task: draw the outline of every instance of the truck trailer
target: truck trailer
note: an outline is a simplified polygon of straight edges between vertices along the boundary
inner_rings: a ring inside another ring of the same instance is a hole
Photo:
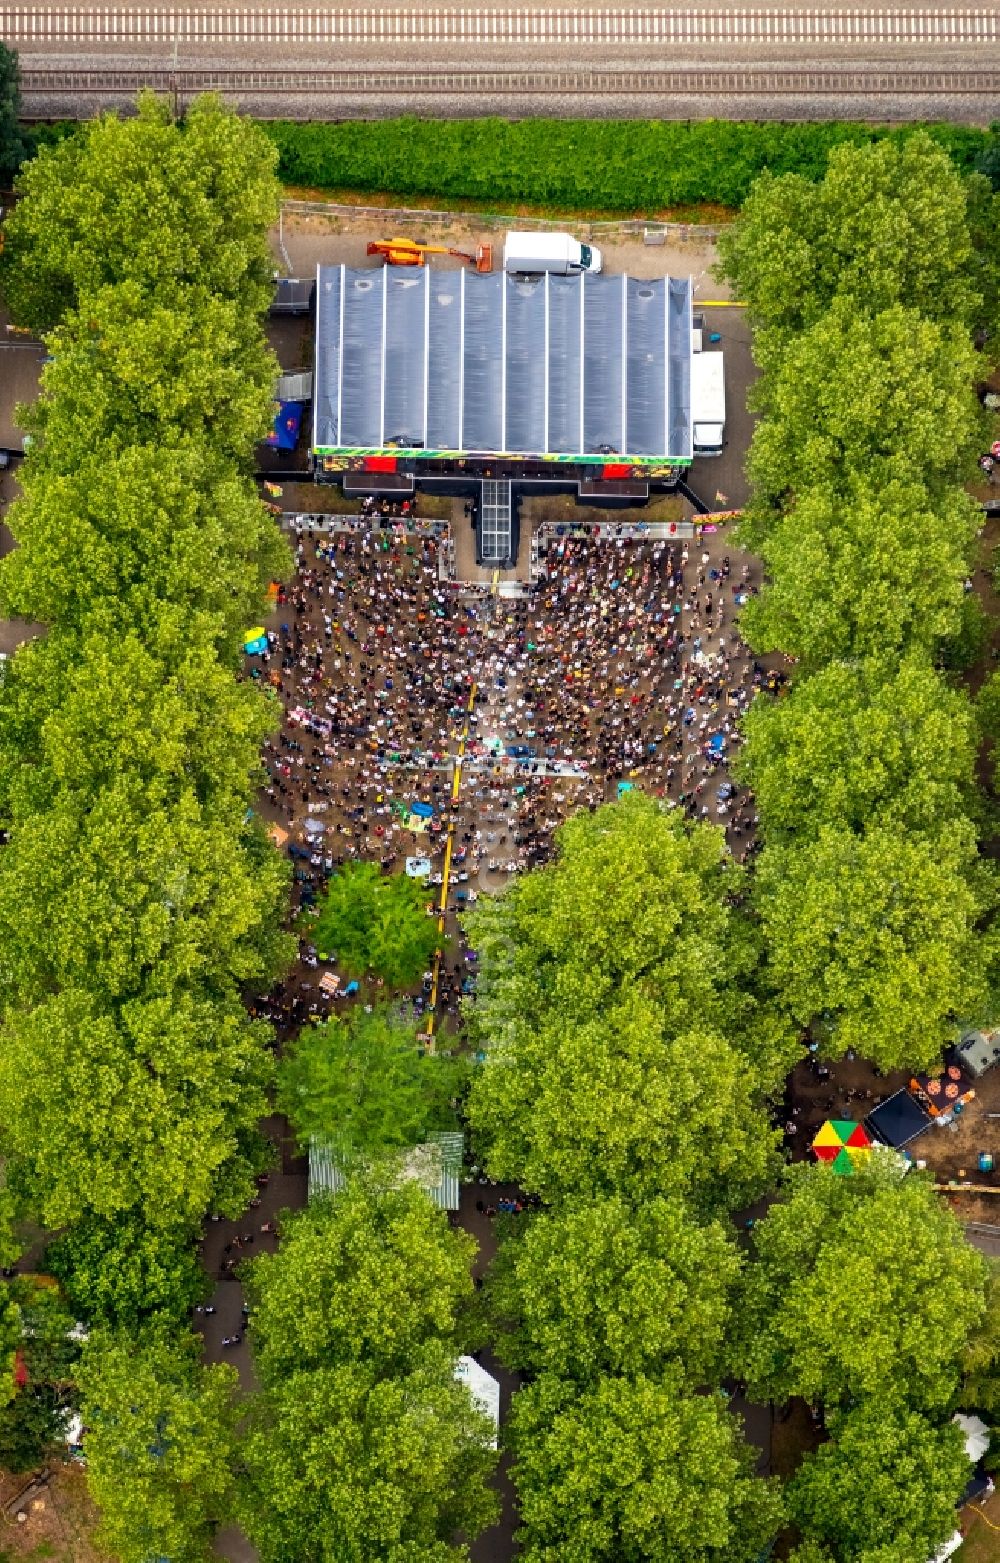
[[[504,248],[504,270],[510,273],[533,274],[548,272],[565,275],[583,272],[600,273],[602,269],[602,254],[597,247],[580,243],[567,233],[521,232],[507,232]]]
[[[724,354],[720,351],[703,351],[701,344],[702,329],[696,327],[693,336],[691,370],[692,449],[695,457],[721,455],[724,443],[725,425],[725,397]]]

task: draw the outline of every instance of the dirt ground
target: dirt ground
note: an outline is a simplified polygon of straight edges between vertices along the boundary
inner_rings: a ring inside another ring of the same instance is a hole
[[[997,1193],[951,1192],[945,1197],[961,1220],[1000,1225],[1000,1117],[991,1119],[990,1114],[1000,1114],[1000,1067],[972,1083],[977,1094],[953,1128],[938,1129],[932,1125],[906,1148],[912,1156],[924,1162],[940,1183],[956,1179],[993,1190]],[[793,1144],[793,1159],[806,1159],[815,1131],[827,1117],[861,1120],[878,1104],[910,1081],[909,1070],[880,1076],[868,1061],[843,1059],[829,1065],[829,1078],[819,1079],[810,1061],[799,1064],[789,1079],[786,1107],[796,1128]],[[993,1150],[998,1166],[991,1174],[977,1171],[979,1151]]]
[[[352,267],[382,266],[381,257],[366,257],[367,241],[393,238],[398,231],[415,240],[473,253],[479,244],[492,243],[494,269],[501,267],[505,225],[473,213],[440,214],[437,218],[388,218],[383,221],[369,213],[345,211],[336,215],[288,213],[283,219],[281,236],[295,275],[311,276],[317,264],[346,264]],[[643,277],[693,275],[697,300],[728,299],[730,291],[709,275],[716,258],[715,245],[700,231],[668,230],[663,244],[650,245],[623,227],[617,234],[579,218],[567,219],[567,226],[580,240],[591,240],[603,250],[605,271]],[[449,255],[435,255],[433,265],[445,269],[459,269],[466,263]],[[277,228],[270,235],[277,260],[284,262]]]
[[[47,1487],[33,1498],[28,1495],[25,1522],[18,1523],[16,1505],[8,1515],[7,1507],[30,1480],[27,1476],[12,1476],[0,1470],[0,1563],[68,1563],[110,1563],[109,1557],[94,1546],[92,1536],[97,1512],[87,1493],[84,1472],[78,1465],[53,1466]]]
[[[969,1504],[961,1513],[960,1526],[966,1539],[962,1547],[955,1556],[955,1563],[995,1563],[1000,1554],[1000,1491],[983,1504]]]

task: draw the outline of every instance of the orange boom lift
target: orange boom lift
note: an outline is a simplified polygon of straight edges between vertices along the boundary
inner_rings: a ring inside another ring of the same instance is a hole
[[[474,266],[478,272],[487,273],[492,270],[492,247],[489,243],[478,246],[474,254],[451,248],[420,244],[407,238],[394,238],[388,241],[372,241],[367,244],[367,255],[383,255],[389,264],[408,266],[424,266],[427,254],[445,254],[461,259]]]

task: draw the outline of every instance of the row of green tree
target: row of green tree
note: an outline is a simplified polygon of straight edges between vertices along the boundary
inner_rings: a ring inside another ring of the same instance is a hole
[[[450,202],[474,201],[504,212],[525,201],[545,210],[656,213],[666,208],[707,203],[733,208],[741,206],[757,177],[767,170],[821,179],[834,149],[843,145],[864,147],[885,137],[894,146],[904,145],[913,131],[841,122],[806,123],[646,120],[440,120],[405,118],[333,123],[266,122],[262,127],[280,151],[280,176],[288,186],[334,191],[387,191],[420,204],[444,198]],[[1000,183],[1000,126],[985,130],[942,124],[928,127],[928,133],[963,173],[979,168]]]
[[[852,1050],[885,1068],[932,1066],[961,1024],[989,1019],[996,1005],[996,878],[976,846],[983,822],[974,773],[981,726],[952,669],[977,653],[982,613],[967,587],[980,513],[964,487],[990,434],[973,390],[988,363],[972,339],[997,344],[1000,202],[980,176],[962,177],[928,137],[915,135],[903,143],[836,149],[818,186],[795,175],[760,179],[735,226],[720,241],[724,272],[747,305],[761,377],[751,396],[762,414],[748,457],[753,496],[740,538],[763,557],[768,584],[744,612],[742,631],[757,652],[783,652],[797,667],[787,696],[756,701],[744,723],[743,775],[756,791],[763,847],[754,878],[754,899],[783,1011],[835,1057]]]
[[[524,877],[469,919],[482,970],[472,1029],[487,1058],[473,1081],[468,1117],[487,1172],[539,1196],[543,1208],[510,1223],[486,1287],[487,1314],[500,1357],[528,1379],[515,1397],[509,1428],[526,1563],[571,1557],[579,1563],[703,1563],[758,1558],[783,1526],[794,1526],[796,1563],[925,1563],[955,1524],[955,1504],[971,1473],[958,1428],[950,1420],[965,1368],[978,1365],[981,1400],[995,1387],[997,1345],[986,1305],[987,1267],[928,1183],[890,1157],[851,1179],[818,1165],[781,1172],[779,1143],[766,1110],[799,1046],[761,984],[761,933],[743,872],[730,858],[721,832],[632,793],[561,828],[555,864]],[[759,1476],[723,1389],[741,1380],[752,1402],[804,1400],[820,1410],[830,1436],[784,1486]],[[777,1197],[753,1228],[750,1248],[736,1243],[733,1213],[777,1185]]]
[[[130,1415],[137,1418],[137,1464],[165,1472],[176,1455],[183,1482],[214,1491],[214,1463],[187,1468],[172,1421],[174,1400],[193,1424],[232,1397],[228,1369],[201,1375],[185,1316],[206,1285],[195,1249],[205,1211],[241,1212],[270,1151],[259,1130],[273,1072],[268,1027],[247,1017],[243,992],[269,982],[288,960],[285,868],[251,811],[262,740],[277,722],[277,707],[239,675],[241,638],[263,609],[267,581],[289,569],[288,553],[252,482],[252,447],[267,429],[276,367],[259,324],[272,290],[267,230],[279,203],[272,148],[256,129],[205,99],[177,127],[163,106],[144,98],[134,119],[100,118],[26,165],[6,228],[1,282],[13,318],[43,335],[49,355],[37,404],[21,413],[31,444],[6,521],[18,546],[0,565],[2,612],[32,621],[37,631],[6,666],[0,697],[0,975],[0,1145],[3,1154],[2,1251],[9,1263],[25,1230],[55,1232],[44,1266],[60,1279],[66,1308],[91,1331],[73,1373],[83,1397],[93,1489],[104,1503],[108,1538],[124,1557],[187,1556],[164,1518],[169,1482],[150,1479],[146,1524],[118,1522],[124,1487],[103,1474]],[[0,1420],[0,1458],[28,1458],[25,1425],[35,1418],[42,1448],[63,1408],[36,1361],[35,1291],[14,1282],[5,1341],[28,1365]]]

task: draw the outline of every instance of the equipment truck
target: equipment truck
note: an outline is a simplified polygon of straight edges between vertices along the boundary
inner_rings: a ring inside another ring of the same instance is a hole
[[[695,316],[692,338],[691,373],[691,404],[693,456],[721,456],[724,444],[725,424],[725,397],[724,354],[720,351],[703,351],[703,320]]]
[[[565,275],[583,272],[600,273],[602,269],[602,252],[595,246],[582,244],[567,233],[519,232],[507,232],[504,248],[504,270],[510,273],[527,274],[548,272]]]

